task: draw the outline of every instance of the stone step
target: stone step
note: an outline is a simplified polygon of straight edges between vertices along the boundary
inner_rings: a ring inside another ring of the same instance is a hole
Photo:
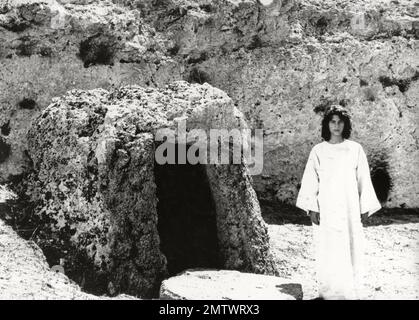
[[[291,280],[273,276],[241,272],[233,270],[188,269],[177,275],[163,281],[160,288],[160,299],[203,300],[301,300],[303,297],[302,285]]]

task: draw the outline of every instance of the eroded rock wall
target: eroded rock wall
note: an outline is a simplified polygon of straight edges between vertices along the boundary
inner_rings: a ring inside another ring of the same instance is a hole
[[[379,197],[387,207],[418,207],[419,186],[415,175],[419,163],[417,122],[418,94],[418,11],[415,2],[382,0],[357,1],[271,0],[246,0],[188,1],[184,0],[134,1],[115,0],[111,2],[86,1],[25,1],[9,0],[0,11],[0,124],[1,128],[0,179],[24,172],[30,165],[25,156],[27,128],[34,117],[51,102],[51,97],[60,95],[70,88],[106,88],[128,83],[159,86],[173,79],[184,79],[190,82],[206,82],[225,91],[244,114],[251,127],[265,129],[264,173],[253,177],[253,184],[260,199],[294,204],[305,163],[311,147],[320,141],[320,122],[324,108],[333,102],[345,105],[353,115],[354,128],[352,138],[362,144],[367,153]]]
[[[164,84],[173,79],[177,79],[178,70],[177,65],[166,53],[171,44],[153,30],[154,28],[143,22],[139,11],[125,8],[114,4],[110,1],[1,0],[0,5],[0,120],[2,151],[0,155],[0,179],[4,181],[25,171],[30,165],[26,156],[27,144],[26,135],[32,121],[44,108],[50,104],[53,97],[61,96],[70,89],[87,89],[102,88],[107,89],[126,84],[132,84],[156,86]]]
[[[311,147],[321,141],[320,124],[325,107],[333,103],[347,106],[353,117],[352,139],[361,143],[368,154],[373,181],[379,198],[386,207],[417,207],[419,187],[415,174],[419,164],[418,115],[418,13],[416,4],[407,1],[218,1],[210,3],[202,1],[193,4],[182,2],[183,15],[174,22],[165,20],[163,16],[155,23],[162,31],[165,27],[169,37],[176,40],[180,49],[178,54],[185,57],[187,64],[185,78],[197,82],[206,81],[226,91],[246,117],[251,127],[265,129],[265,152],[263,173],[253,179],[259,198],[294,204],[303,170]]]

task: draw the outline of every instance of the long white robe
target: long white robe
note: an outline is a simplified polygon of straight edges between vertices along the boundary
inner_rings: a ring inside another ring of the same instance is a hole
[[[326,299],[359,299],[363,297],[363,271],[364,237],[361,219],[361,213],[368,213],[369,216],[380,209],[381,205],[376,196],[371,180],[367,157],[361,145],[354,141],[346,139],[341,143],[334,144],[324,141],[314,146],[311,151],[306,165],[297,199],[296,206],[306,211],[310,210],[320,212],[320,226],[313,224],[313,237],[317,270],[317,278],[319,286],[319,295]]]

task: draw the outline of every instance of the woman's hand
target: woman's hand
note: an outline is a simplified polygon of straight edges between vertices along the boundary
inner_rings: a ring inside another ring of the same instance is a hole
[[[311,210],[309,211],[312,223],[316,224],[317,225],[321,224],[320,223],[320,214],[319,212],[311,211]]]

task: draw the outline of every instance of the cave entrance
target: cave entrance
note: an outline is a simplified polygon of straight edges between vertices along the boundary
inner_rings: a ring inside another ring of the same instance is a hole
[[[219,254],[216,221],[216,210],[204,165],[200,164],[193,165],[189,164],[168,164],[160,165],[155,161],[154,173],[157,189],[158,230],[160,239],[160,249],[167,259],[167,268],[170,277],[188,268],[221,268]],[[178,159],[178,145],[175,143],[176,159]]]

